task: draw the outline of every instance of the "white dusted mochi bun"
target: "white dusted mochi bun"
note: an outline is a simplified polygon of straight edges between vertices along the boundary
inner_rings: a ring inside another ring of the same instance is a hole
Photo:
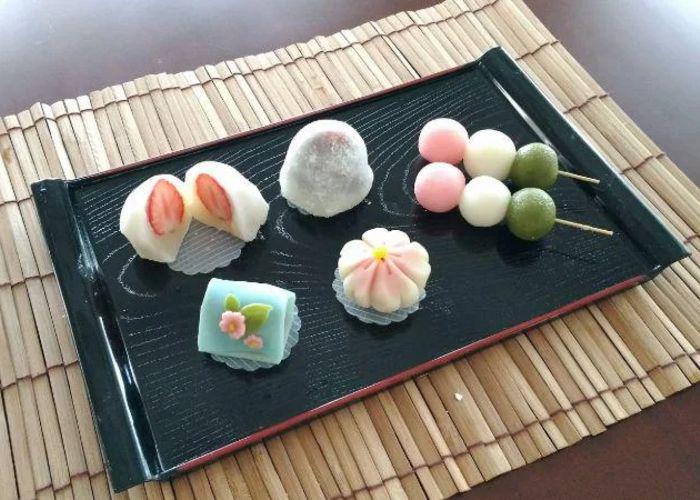
[[[184,237],[188,230],[191,220],[191,216],[186,197],[186,191],[184,183],[176,177],[164,174],[151,177],[139,185],[129,194],[124,203],[120,215],[120,231],[129,241],[141,258],[161,262],[169,263],[175,260]]]
[[[312,215],[320,217],[330,217],[355,207],[366,197],[372,186],[374,175],[368,163],[367,148],[360,134],[351,126],[345,122],[334,120],[317,120],[306,125],[297,132],[290,143],[279,177],[282,196],[289,202]]]
[[[410,241],[407,234],[398,230],[388,230],[384,228],[375,228],[365,232],[360,240],[353,240],[345,244],[341,251],[338,263],[338,271],[343,282],[343,288],[347,297],[361,307],[372,308],[383,313],[389,313],[414,305],[419,302],[421,294],[431,273],[428,252],[420,243]]]
[[[191,212],[193,217],[203,223],[230,233],[246,242],[252,241],[268,216],[269,206],[256,186],[233,167],[216,161],[205,161],[196,164],[186,172],[185,181],[188,192]]]

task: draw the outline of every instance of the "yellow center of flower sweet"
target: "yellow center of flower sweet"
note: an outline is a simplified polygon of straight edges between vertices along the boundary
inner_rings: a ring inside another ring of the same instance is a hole
[[[236,333],[237,329],[237,325],[235,323],[231,322],[228,326],[228,331],[231,333]]]
[[[382,245],[377,247],[373,249],[373,255],[374,259],[379,260],[383,260],[388,256],[389,252],[388,248],[386,246]]]

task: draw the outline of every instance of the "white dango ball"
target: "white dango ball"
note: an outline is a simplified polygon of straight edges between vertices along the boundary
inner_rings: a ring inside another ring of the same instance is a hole
[[[505,134],[499,131],[491,129],[485,129],[476,132],[471,137],[465,152],[463,163],[468,175],[473,178],[484,175],[492,177],[499,180],[503,180],[507,178],[516,155],[516,149],[512,140]]]
[[[290,144],[279,177],[282,196],[291,204],[314,216],[323,217],[330,217],[355,207],[366,197],[372,186],[374,175],[368,163],[367,148],[360,134],[351,126],[345,122],[334,120],[317,120],[306,125],[296,133]]]
[[[490,227],[498,224],[505,218],[511,198],[510,190],[500,181],[490,176],[478,176],[468,182],[462,193],[459,204],[459,209],[462,216],[469,224],[479,227]]]

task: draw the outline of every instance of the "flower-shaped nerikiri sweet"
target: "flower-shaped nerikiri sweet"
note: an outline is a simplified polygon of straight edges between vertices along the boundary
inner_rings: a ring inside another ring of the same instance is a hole
[[[411,242],[407,234],[398,230],[390,231],[384,228],[375,228],[364,233],[361,240],[353,240],[345,244],[341,251],[338,266],[339,273],[342,280],[345,294],[353,301],[360,306],[374,309],[380,312],[388,313],[416,304],[431,272],[428,253],[424,247],[416,242]]]

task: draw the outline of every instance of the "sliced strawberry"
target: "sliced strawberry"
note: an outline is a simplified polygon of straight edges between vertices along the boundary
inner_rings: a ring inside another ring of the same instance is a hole
[[[147,202],[147,215],[150,226],[157,235],[161,235],[169,233],[176,229],[178,225],[182,222],[184,215],[184,202],[178,190],[171,183],[163,179],[159,179],[155,184]]]
[[[208,211],[216,218],[226,221],[230,221],[232,217],[232,209],[230,201],[226,193],[219,183],[211,176],[207,174],[198,174],[196,181],[196,187],[197,195]]]

